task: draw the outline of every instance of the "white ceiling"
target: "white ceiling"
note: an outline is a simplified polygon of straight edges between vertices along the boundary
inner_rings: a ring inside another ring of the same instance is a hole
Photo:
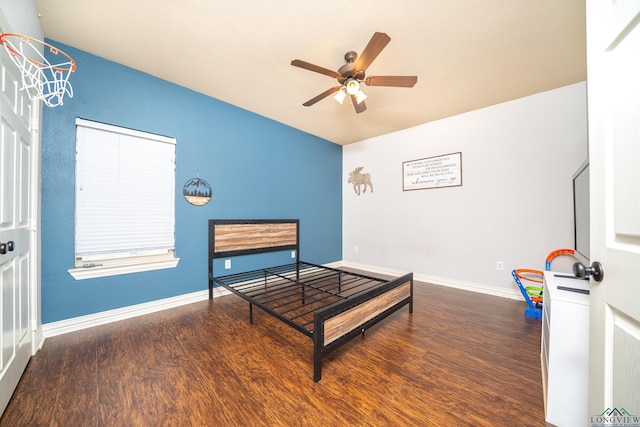
[[[585,0],[353,0],[349,1],[321,0],[35,0],[46,37],[150,74],[342,145],[544,91],[586,80]],[[414,88],[365,87],[367,110],[357,115],[347,99],[342,106],[329,96],[309,108],[301,104],[337,84],[336,79],[289,65],[293,59],[300,59],[335,71],[344,64],[344,54],[352,49],[359,54],[376,31],[387,33],[392,39],[367,70],[367,75],[418,75],[418,81]],[[81,63],[75,73],[83,73]]]

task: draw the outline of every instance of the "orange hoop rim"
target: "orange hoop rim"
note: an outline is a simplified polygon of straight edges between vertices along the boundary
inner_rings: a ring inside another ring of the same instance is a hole
[[[552,260],[556,257],[562,255],[575,255],[575,251],[572,249],[568,249],[564,248],[562,249],[558,249],[554,251],[551,252],[547,257],[546,262],[550,262]]]
[[[518,269],[514,271],[518,278],[529,281],[539,283],[543,283],[543,272],[539,270],[531,269]],[[540,276],[540,278],[535,278],[530,276]]]
[[[68,71],[72,73],[76,71],[76,63],[68,54],[52,45],[38,39],[24,35],[13,33],[5,33],[0,35],[0,44],[4,45],[5,47],[12,55],[21,56],[25,58],[33,64],[39,67],[51,68],[56,71],[63,72]],[[10,43],[4,43],[7,41],[7,37],[16,37],[20,38],[22,43],[24,39],[40,44],[48,48],[50,52],[56,55],[61,54],[69,60],[70,64],[68,67],[65,67],[49,65],[25,56],[13,48]]]

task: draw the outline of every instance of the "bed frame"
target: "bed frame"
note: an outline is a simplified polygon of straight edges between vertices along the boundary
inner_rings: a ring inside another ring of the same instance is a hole
[[[299,260],[299,220],[220,220],[210,219],[209,226],[209,298],[213,298],[213,286],[221,286],[249,302],[249,322],[253,324],[253,306],[258,307],[313,339],[314,355],[314,382],[321,380],[321,358],[407,304],[410,314],[413,310],[413,274],[409,273],[389,281],[306,262]],[[258,270],[221,276],[214,275],[214,259],[285,250],[294,251],[295,263],[266,267]]]

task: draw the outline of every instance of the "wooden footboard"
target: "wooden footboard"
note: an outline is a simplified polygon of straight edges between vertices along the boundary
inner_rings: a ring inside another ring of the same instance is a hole
[[[341,302],[335,304],[315,313],[313,338],[314,346],[314,382],[321,380],[321,361],[322,357],[385,318],[405,305],[409,305],[409,313],[413,312],[413,274],[409,273],[401,277],[373,288],[354,299]]]

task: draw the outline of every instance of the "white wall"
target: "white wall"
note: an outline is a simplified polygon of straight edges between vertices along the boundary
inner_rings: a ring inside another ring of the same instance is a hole
[[[34,0],[2,0],[0,3],[0,30],[3,32],[11,32],[29,36],[41,40],[45,39],[43,33],[37,13]]]
[[[412,271],[418,279],[497,295],[519,297],[517,286],[510,274],[515,267],[544,270],[546,255],[556,249],[573,247],[572,175],[587,156],[586,86],[584,82],[344,146],[343,154],[343,264],[388,273]],[[402,192],[402,162],[445,154],[462,152],[462,186]],[[375,191],[357,196],[348,181],[348,172],[359,166],[364,166],[362,173],[370,173]],[[574,260],[564,255],[552,263],[553,270],[569,271]],[[504,261],[504,271],[496,271],[496,261]]]

